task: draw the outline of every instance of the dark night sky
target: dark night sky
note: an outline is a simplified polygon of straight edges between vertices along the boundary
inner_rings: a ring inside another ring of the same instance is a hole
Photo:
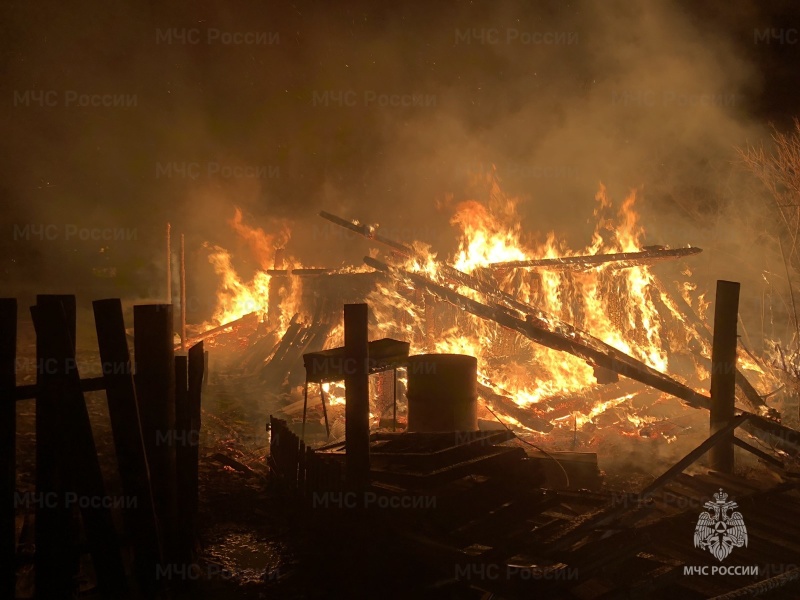
[[[321,209],[388,224],[445,248],[452,237],[447,215],[436,208],[447,194],[467,198],[466,174],[494,163],[509,193],[520,196],[525,227],[535,233],[554,229],[583,242],[597,184],[602,180],[619,201],[630,188],[642,186],[649,207],[651,242],[735,247],[735,241],[686,215],[686,203],[698,202],[710,214],[745,213],[752,196],[731,179],[732,147],[763,138],[771,121],[784,128],[797,113],[800,12],[796,2],[594,1],[384,3],[262,2],[43,2],[37,0],[2,4],[3,106],[0,265],[9,281],[38,280],[36,285],[116,285],[126,293],[146,295],[161,277],[160,234],[167,219],[186,234],[194,257],[205,240],[237,249],[227,220],[240,205],[251,222],[270,229],[275,219],[288,218],[297,224],[289,250],[310,263],[358,260],[365,247],[339,249],[342,241],[319,234],[315,213]],[[15,239],[14,228],[30,224],[66,228],[136,228],[136,241],[109,245],[120,274],[113,283],[93,279],[84,258],[96,255],[98,244]],[[79,107],[70,95],[134,95],[136,104],[128,107]],[[226,44],[207,38],[212,33],[274,35],[272,44]],[[369,99],[385,94],[401,100],[419,94],[433,99],[427,106],[381,106]],[[681,100],[706,95],[729,99],[702,106],[681,104]],[[168,171],[196,164],[197,177]],[[779,36],[759,41],[757,32],[770,28]],[[544,33],[561,37],[562,42],[542,43]],[[246,269],[253,261],[243,253],[238,258]],[[240,169],[225,177],[214,169]]]

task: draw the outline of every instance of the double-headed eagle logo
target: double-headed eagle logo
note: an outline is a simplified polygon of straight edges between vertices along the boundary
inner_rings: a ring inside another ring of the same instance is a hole
[[[727,502],[728,495],[720,488],[719,492],[714,494],[715,502],[707,502],[703,505],[710,512],[701,512],[696,525],[694,536],[694,546],[708,551],[721,562],[731,553],[734,547],[748,546],[748,534],[741,513],[737,511],[728,515],[728,511],[738,508],[737,502]]]

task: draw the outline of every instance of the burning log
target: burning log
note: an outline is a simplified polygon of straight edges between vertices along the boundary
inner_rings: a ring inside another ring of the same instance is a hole
[[[273,276],[299,276],[322,275],[328,275],[336,272],[336,269],[318,268],[299,268],[297,269],[270,269],[266,270],[266,274]]]
[[[408,280],[435,295],[483,319],[490,320],[515,331],[536,342],[555,350],[568,352],[586,361],[590,364],[602,367],[680,398],[692,406],[706,408],[710,407],[710,398],[695,391],[626,354],[601,341],[573,328],[568,328],[565,332],[547,330],[530,320],[523,320],[511,314],[506,309],[496,306],[488,306],[435,283],[418,274],[403,271],[366,256],[363,262],[373,268],[389,273],[395,277]]]
[[[672,249],[659,246],[646,248],[641,251],[564,257],[501,262],[489,264],[488,269],[502,270],[520,268],[538,268],[555,270],[572,269],[587,269],[609,263],[618,263],[612,266],[618,269],[636,266],[646,266],[658,261],[681,258],[700,253],[702,249],[695,247],[680,248]]]
[[[523,408],[516,404],[511,398],[497,393],[489,386],[484,384],[478,383],[478,391],[484,402],[502,410],[503,413],[508,415],[517,420],[525,426],[535,431],[545,433],[552,431],[554,427],[548,420],[535,415],[529,408]]]
[[[186,341],[186,346],[193,345],[202,340],[217,336],[232,327],[238,327],[248,323],[252,320],[257,320],[258,316],[258,312],[251,312],[235,320],[208,330]],[[174,347],[175,351],[181,349],[182,344],[179,344]]]

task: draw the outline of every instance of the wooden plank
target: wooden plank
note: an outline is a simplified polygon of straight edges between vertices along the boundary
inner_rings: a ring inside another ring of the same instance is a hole
[[[710,422],[710,433],[714,434],[724,428],[734,418],[735,410],[737,331],[740,283],[720,280],[717,281],[712,354]],[[734,459],[733,430],[730,430],[721,440],[709,449],[709,463],[711,468],[727,473],[733,473]]]
[[[555,270],[574,269],[587,269],[599,265],[610,263],[620,263],[614,267],[619,268],[647,265],[660,261],[687,257],[702,252],[702,249],[696,247],[676,248],[672,249],[663,247],[629,252],[537,259],[490,263],[487,267],[491,269],[502,270],[521,268],[528,269],[534,268]]]
[[[190,445],[192,443],[191,418],[188,395],[188,356],[175,356],[175,432],[176,454],[176,497],[178,520],[176,546],[176,560],[181,564],[191,564],[192,532],[192,521],[190,513],[192,501],[191,496],[193,487],[191,477],[192,449]]]
[[[37,397],[38,388],[36,384],[31,384],[27,385],[17,386],[12,393],[12,397],[17,401],[33,399]],[[80,388],[82,392],[92,392],[105,390],[105,379],[101,376],[99,377],[82,378],[80,381]]]
[[[16,382],[17,306],[16,298],[0,298],[0,597],[14,598],[16,581],[16,533],[15,512],[16,472],[16,407],[14,395]]]
[[[134,305],[134,336],[135,382],[143,439],[150,472],[155,511],[158,518],[164,553],[168,563],[173,562],[176,515],[176,483],[174,434],[175,414],[174,390],[175,386],[173,335],[173,306],[164,304]]]
[[[140,587],[145,594],[154,593],[156,586],[156,566],[160,563],[162,554],[161,541],[154,508],[149,469],[145,449],[125,327],[121,299],[106,299],[93,302],[93,307],[101,362],[117,462],[123,490],[126,496],[137,499],[135,507],[129,507],[122,513],[128,531],[132,538],[134,551],[134,570]]]
[[[65,444],[57,450],[66,457],[67,492],[74,492],[77,498],[97,578],[99,588],[103,594],[117,594],[126,587],[125,571],[109,506],[109,498],[106,493],[86,405],[80,386],[80,378],[75,359],[75,345],[67,315],[62,304],[50,303],[30,308],[38,339],[44,336],[53,354],[64,359],[63,368],[57,367],[52,384],[57,387],[59,424],[62,433],[61,441]],[[75,503],[67,498],[65,504],[67,511]]]
[[[44,597],[69,597],[74,587],[73,578],[79,566],[79,556],[77,548],[77,526],[66,506],[66,494],[71,486],[63,450],[67,442],[62,426],[63,381],[67,366],[67,353],[63,348],[60,355],[53,341],[57,336],[57,332],[46,330],[36,331],[37,390],[35,423],[36,435],[36,493],[39,500],[35,508],[35,582],[37,595]],[[74,338],[75,324],[75,296],[56,296],[38,295],[37,306],[61,311]]]
[[[199,459],[202,404],[202,389],[205,372],[205,364],[204,360],[205,354],[203,342],[199,342],[190,348],[188,354],[188,385],[187,389],[190,432],[189,437],[191,442],[189,446],[190,452],[189,457],[187,481],[191,484],[187,494],[188,509],[191,519],[190,525],[193,533],[196,529],[199,506]]]
[[[344,304],[344,345],[346,352],[344,372],[346,401],[345,413],[347,481],[352,487],[359,488],[365,485],[369,479],[370,462],[369,429],[369,385],[368,362],[369,358],[368,333],[368,304]]]

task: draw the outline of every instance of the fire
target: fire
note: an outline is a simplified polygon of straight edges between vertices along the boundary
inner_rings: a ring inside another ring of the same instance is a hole
[[[494,269],[494,263],[545,258],[639,251],[644,232],[635,209],[637,197],[633,191],[613,213],[613,204],[602,184],[596,196],[596,226],[590,245],[574,251],[552,232],[539,245],[523,239],[516,201],[505,196],[494,178],[489,190],[489,201],[485,204],[472,200],[460,203],[450,222],[459,229],[459,246],[455,255],[446,262],[461,271],[491,277],[503,291],[594,336],[662,372],[668,369],[667,355],[661,340],[661,322],[648,290],[654,281],[648,267],[632,267],[618,271],[609,266],[599,266],[582,272],[551,270],[527,271]],[[515,336],[490,323],[472,317],[467,327],[462,324],[437,334],[433,351],[463,353],[478,357],[482,375],[498,393],[509,394],[520,406],[529,406],[551,396],[573,394],[596,385],[594,369],[580,358],[528,342],[520,343]],[[439,264],[429,253],[408,260],[403,267],[441,281]],[[372,299],[381,305],[398,294],[384,293]],[[424,315],[407,303],[404,309],[417,319],[424,319]],[[473,290],[461,285],[457,292],[479,299]]]
[[[584,268],[507,268],[497,263],[642,251],[646,234],[637,213],[638,192],[632,191],[617,207],[601,184],[595,197],[595,229],[585,247],[574,249],[552,231],[540,241],[524,236],[516,199],[505,196],[495,176],[488,179],[486,201],[470,200],[457,204],[450,220],[457,232],[458,246],[454,254],[444,259],[420,240],[397,240],[411,247],[411,256],[391,259],[395,265],[482,302],[489,302],[482,294],[467,286],[454,284],[445,271],[455,268],[496,288],[531,307],[530,314],[549,314],[544,325],[565,332],[580,330],[662,372],[669,372],[667,340],[678,338],[678,345],[685,347],[693,337],[707,357],[710,349],[669,298],[657,293],[658,284],[649,266],[629,266],[621,269],[612,262]],[[545,415],[552,410],[552,398],[583,398],[582,406],[552,421],[566,428],[583,427],[613,408],[629,427],[650,426],[655,419],[638,415],[629,407],[635,394],[624,388],[605,395],[602,400],[584,400],[600,387],[596,367],[569,353],[550,350],[496,324],[444,306],[424,290],[393,280],[379,282],[367,299],[378,326],[372,338],[382,335],[411,341],[411,354],[430,352],[468,354],[478,358],[480,382],[499,395],[512,399],[518,406]],[[220,278],[215,324],[228,322],[255,311],[265,317],[271,314],[279,336],[283,334],[294,314],[310,320],[311,314],[304,314],[301,278],[288,275],[279,292],[270,292],[271,277],[265,272],[276,264],[276,247],[283,247],[289,239],[289,228],[280,222],[270,234],[244,224],[241,212],[237,210],[230,224],[255,255],[262,269],[246,282],[235,271],[229,251],[211,245],[209,258]],[[708,302],[687,283],[679,282],[685,302],[704,320]],[[338,383],[323,384],[328,405],[335,410],[344,403],[344,387]],[[343,345],[341,324],[329,334],[325,348]],[[664,331],[664,318],[658,307],[682,327],[676,331]],[[698,362],[693,376],[698,382],[708,378],[706,368]],[[758,364],[742,354],[742,366],[760,373]],[[516,418],[503,414],[503,421],[523,427]]]
[[[245,223],[242,212],[239,208],[235,208],[234,215],[228,223],[240,239],[244,241],[251,253],[258,261],[260,268],[249,282],[244,282],[233,265],[230,252],[220,246],[206,244],[206,248],[210,250],[208,258],[220,280],[217,291],[217,303],[210,323],[203,323],[204,327],[220,325],[234,321],[248,314],[255,312],[263,319],[270,313],[270,283],[271,277],[266,271],[274,266],[279,250],[283,248],[290,239],[290,229],[286,221],[280,221],[275,224],[276,232],[267,234],[264,229],[251,227]],[[289,286],[280,291],[277,300],[280,307],[277,325],[279,336],[285,332],[292,317],[299,307],[302,290],[300,278],[289,276]]]

